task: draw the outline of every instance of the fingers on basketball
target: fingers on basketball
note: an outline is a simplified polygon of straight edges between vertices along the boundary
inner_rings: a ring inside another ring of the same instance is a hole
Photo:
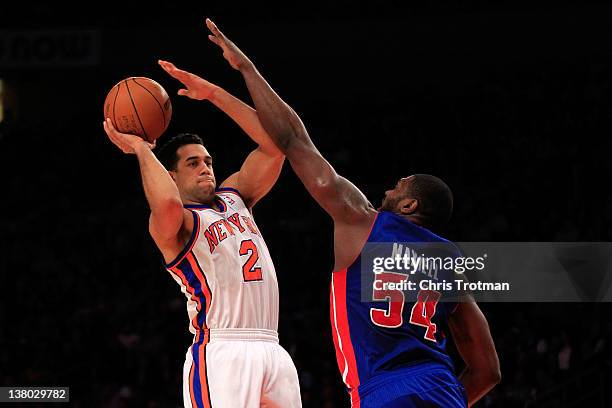
[[[128,153],[130,151],[130,147],[124,138],[123,134],[117,131],[114,127],[111,120],[107,118],[107,128],[110,130],[107,132],[109,137],[124,153]]]

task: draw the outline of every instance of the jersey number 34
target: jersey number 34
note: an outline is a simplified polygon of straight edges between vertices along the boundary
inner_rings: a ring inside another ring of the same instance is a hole
[[[402,326],[403,322],[403,312],[405,301],[405,297],[404,292],[400,289],[374,289],[372,300],[377,301],[389,301],[388,309],[371,308],[370,313],[371,321],[376,325],[387,328],[396,328]],[[432,322],[441,293],[433,290],[420,290],[411,311],[409,323],[426,328],[424,336],[426,340],[436,342],[435,334],[437,329],[436,324]],[[400,283],[405,281],[409,275],[391,272],[383,272],[376,275],[377,279],[383,283]]]

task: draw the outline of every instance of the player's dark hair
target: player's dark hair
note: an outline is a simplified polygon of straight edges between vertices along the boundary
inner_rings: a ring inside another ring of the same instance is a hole
[[[453,208],[453,196],[451,191],[447,184],[437,177],[426,174],[415,174],[410,185],[410,192],[412,197],[418,200],[419,204],[416,214],[425,226],[431,228],[439,228],[443,226],[447,223],[451,216]]]
[[[156,154],[158,158],[167,170],[175,170],[179,159],[177,152],[180,147],[189,144],[197,144],[204,145],[202,138],[195,134],[189,133],[180,133],[167,141],[164,145],[160,147]]]

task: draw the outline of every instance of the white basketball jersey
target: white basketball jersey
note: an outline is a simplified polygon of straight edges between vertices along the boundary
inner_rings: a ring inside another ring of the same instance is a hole
[[[194,229],[190,240],[182,252],[166,267],[187,297],[187,308],[190,321],[189,330],[195,334],[198,330],[233,328],[244,328],[277,330],[278,322],[278,284],[274,266],[267,247],[247,207],[237,191],[230,189],[218,189],[216,202],[222,210],[217,211],[206,205],[185,205],[194,215]]]

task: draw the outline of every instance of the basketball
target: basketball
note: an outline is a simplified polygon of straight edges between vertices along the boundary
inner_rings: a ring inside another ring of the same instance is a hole
[[[108,92],[104,104],[104,118],[110,118],[114,126],[119,132],[137,135],[152,143],[164,133],[168,126],[172,115],[172,108],[170,99],[167,93],[160,84],[146,77],[129,77],[119,82]]]

